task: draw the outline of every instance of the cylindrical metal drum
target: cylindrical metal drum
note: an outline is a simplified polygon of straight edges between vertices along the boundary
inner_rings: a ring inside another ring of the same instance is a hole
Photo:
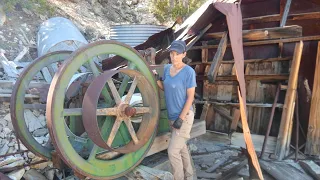
[[[164,26],[150,25],[136,24],[132,24],[134,25],[120,25],[112,26],[110,32],[110,38],[111,40],[115,40],[129,45],[133,47],[134,47],[146,41],[150,36],[166,29],[168,29]]]
[[[84,37],[75,25],[69,20],[65,18],[61,17],[56,17],[49,19],[41,24],[40,27],[38,34],[37,40],[37,44],[38,54],[39,57],[47,53],[55,51],[64,50],[68,50],[73,51],[86,44],[88,44],[87,40]]]

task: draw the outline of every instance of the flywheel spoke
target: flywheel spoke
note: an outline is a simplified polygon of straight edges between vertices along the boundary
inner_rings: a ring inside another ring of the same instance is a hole
[[[133,81],[129,90],[125,99],[125,103],[129,104],[133,94],[136,88],[138,82],[138,78],[136,76]]]
[[[135,107],[136,111],[136,114],[143,114],[150,113],[150,107]]]
[[[111,78],[107,80],[107,82],[108,84],[112,94],[117,105],[121,103],[121,99],[116,87],[114,83]]]
[[[127,89],[128,83],[130,80],[131,79],[130,76],[126,75],[125,75],[123,79],[119,89],[119,94],[121,98],[123,96],[126,89]],[[128,62],[128,68],[131,69],[136,69],[136,65],[134,63]]]
[[[90,60],[89,62],[90,68],[92,71],[95,77],[99,76],[100,75],[100,71],[99,70],[96,66],[93,60]],[[108,104],[111,103],[111,97],[106,87],[104,87],[101,93],[103,95],[104,99]]]
[[[117,114],[117,109],[115,108],[100,108],[102,109],[97,109],[96,114],[98,116],[116,116]],[[66,116],[81,116],[82,114],[82,108],[72,108],[68,109],[64,109],[64,111],[63,115]]]
[[[122,122],[123,121],[118,121],[120,120],[116,119],[111,131],[107,141],[108,146],[112,147],[111,146],[113,141],[117,133]]]
[[[132,138],[132,139],[134,142],[134,144],[138,144],[139,141],[137,137],[136,133],[130,120],[126,120],[124,121]]]

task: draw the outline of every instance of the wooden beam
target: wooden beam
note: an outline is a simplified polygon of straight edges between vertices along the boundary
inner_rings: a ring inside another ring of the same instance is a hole
[[[305,153],[311,155],[320,155],[320,151],[319,147],[320,143],[320,133],[319,135],[320,129],[320,122],[319,124],[320,118],[320,110],[319,106],[320,100],[320,79],[319,75],[320,73],[320,42],[318,42],[318,49],[315,68],[314,79],[313,86],[311,103],[309,119],[308,131],[307,136],[307,140],[306,144]]]
[[[245,42],[242,44],[245,46],[254,46],[270,44],[277,44],[282,42],[283,43],[289,43],[303,41],[316,41],[320,40],[320,35],[315,35],[317,36],[306,36],[294,38],[283,39],[269,40],[263,41]],[[218,45],[209,45],[207,46],[194,46],[189,50],[193,50],[206,48],[210,49],[211,48],[218,48]],[[229,45],[228,43],[228,47],[231,47],[230,43]]]
[[[174,178],[172,174],[173,173],[167,172],[169,171],[164,171],[153,168],[147,167],[148,166],[139,165],[130,172],[125,175],[128,179],[148,179],[167,180],[172,179]]]
[[[253,24],[269,22],[274,22],[281,21],[281,15],[279,14],[275,14],[271,15],[261,16],[256,17],[244,18],[243,20],[243,24],[245,25],[249,24]],[[287,20],[289,22],[295,21],[298,20],[318,19],[320,19],[320,12],[307,12],[309,13],[304,13],[294,14],[288,15]]]
[[[192,46],[193,48],[193,46],[206,32],[207,31],[209,30],[212,25],[211,22],[210,24],[206,26],[203,30],[201,30],[199,34],[192,39],[187,45],[186,50],[188,51]]]
[[[259,161],[262,168],[264,170],[274,178],[278,180],[300,179],[307,180],[312,180],[312,178],[304,173],[305,172],[301,172],[295,168],[290,165],[288,165],[284,163],[277,163],[261,160]]]
[[[300,43],[296,43],[293,60],[292,62],[290,75],[288,84],[288,88],[286,94],[284,106],[282,113],[281,122],[277,141],[277,145],[275,153],[280,161],[284,158],[286,151],[286,146],[289,140],[288,138],[291,134],[290,124],[292,124],[292,120],[294,109],[294,104],[296,96],[296,92],[298,80],[298,75],[300,64],[302,53],[303,47],[303,43],[301,40]]]
[[[284,74],[270,74],[266,75],[245,75],[245,80],[261,80],[259,81],[268,80],[288,80],[289,76],[290,75]],[[226,75],[224,76],[217,76],[216,79],[218,81],[236,81],[237,79],[235,75]]]
[[[204,63],[208,62],[208,49],[202,49],[202,63]],[[207,41],[203,41],[202,44],[203,46],[207,45]]]
[[[298,37],[302,36],[302,27],[300,26],[295,25],[291,26],[281,27],[268,28],[249,30],[243,30],[243,40],[245,41],[258,40],[280,39],[278,38],[289,38]],[[217,33],[208,33],[204,36],[207,38],[217,38],[217,39],[222,37],[224,33],[223,32],[219,32]]]
[[[240,112],[237,108],[236,110],[235,108],[232,121],[230,127],[230,131],[236,131],[237,129],[238,124],[241,117]]]
[[[229,115],[230,114],[221,108],[222,107],[213,106],[214,110],[222,116],[231,123],[232,123],[233,117]],[[242,125],[239,123],[238,123],[235,125],[242,129]]]
[[[210,69],[207,74],[208,78],[210,83],[214,82],[218,73],[218,69],[220,66],[220,65],[225,53],[227,45],[227,40],[228,40],[227,36],[227,32],[224,32],[224,34],[221,39],[216,53],[213,59]]]
[[[320,1],[316,0],[307,0],[310,1],[318,5],[320,5]]]
[[[300,166],[309,174],[316,180],[320,180],[320,168],[317,164],[310,160],[306,160],[304,161],[299,161]]]
[[[14,86],[15,82],[16,81],[10,80],[0,80],[0,88],[12,88]],[[45,82],[43,82],[31,81],[28,87],[31,88],[39,88],[41,87],[51,85]]]
[[[289,12],[291,4],[291,1],[293,0],[287,0],[286,3],[285,9],[283,14],[281,18],[281,20],[280,27],[284,27],[287,21],[287,19]]]
[[[239,103],[227,102],[223,102],[207,101],[199,101],[197,100],[193,102],[196,104],[204,104],[209,103],[219,106],[230,106],[239,107]],[[250,107],[265,108],[270,108],[274,105],[273,104],[263,103],[246,103],[246,105]],[[283,104],[278,104],[280,103],[276,104],[277,109],[278,108],[282,108],[283,106]],[[228,118],[231,119],[233,118]]]
[[[250,59],[244,60],[244,64],[253,63],[257,63],[272,62],[283,61],[287,61],[292,60],[292,57],[285,57],[281,58],[277,57],[279,58],[275,58],[259,59]],[[213,62],[204,62],[206,63],[200,62],[192,62],[188,65],[197,65],[204,64],[209,65]],[[220,64],[234,64],[234,60],[224,60],[220,62],[222,63]]]
[[[241,161],[239,164],[224,172],[222,174],[219,178],[216,179],[218,180],[227,180],[232,179],[232,177],[236,176],[239,171],[247,164],[248,164],[248,159],[244,159],[246,160]]]

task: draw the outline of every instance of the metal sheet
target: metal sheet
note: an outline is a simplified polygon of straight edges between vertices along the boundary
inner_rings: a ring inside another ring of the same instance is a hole
[[[87,40],[86,40],[76,26],[69,20],[65,18],[61,17],[55,17],[50,19],[49,19],[41,24],[40,27],[37,37],[37,43],[38,57],[39,57],[49,52],[57,51],[62,50],[66,50],[73,51],[86,44],[88,44]]]
[[[230,39],[233,53],[235,61],[236,71],[237,78],[239,83],[238,94],[240,106],[241,117],[243,128],[243,132],[245,141],[250,159],[254,167],[255,171],[259,177],[259,179],[263,179],[262,173],[252,141],[249,127],[248,126],[246,110],[246,91],[244,75],[244,58],[243,49],[242,26],[242,16],[241,11],[240,4],[226,3],[214,3],[215,7],[221,12],[226,15],[227,20]]]

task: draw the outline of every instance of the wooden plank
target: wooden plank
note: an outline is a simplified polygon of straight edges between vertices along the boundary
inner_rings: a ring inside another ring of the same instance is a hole
[[[281,39],[271,40],[259,41],[245,42],[244,41],[243,46],[255,46],[262,45],[273,44],[277,44],[282,42],[283,43],[289,43],[303,41],[316,41],[320,40],[320,35],[317,35],[313,36],[306,36],[294,38]],[[194,46],[189,50],[201,49],[205,48],[209,49],[214,48],[218,48],[218,45],[208,45],[206,46]],[[231,47],[231,45],[229,43],[227,47]]]
[[[235,109],[233,113],[233,117],[230,128],[230,131],[235,131],[237,130],[237,126],[240,124],[238,124],[241,117],[240,115],[240,111],[237,109]]]
[[[198,35],[193,38],[187,45],[186,49],[187,51],[190,50],[191,46],[192,48],[194,44],[208,31],[212,25],[211,23],[209,24],[205,27],[205,28],[200,31]]]
[[[224,56],[226,50],[227,42],[227,34],[226,31],[220,41],[217,51],[212,61],[212,63],[209,72],[207,74],[208,78],[210,83],[215,81],[217,75],[218,69]]]
[[[262,40],[266,40],[284,38],[289,38],[298,37],[302,36],[302,27],[300,26],[295,25],[291,26],[281,27],[268,28],[249,30],[243,30],[243,40],[245,41]],[[222,37],[224,33],[223,32],[219,32],[217,33],[208,33],[204,36],[206,37],[209,38],[220,38]]]
[[[24,46],[23,45],[23,49],[13,61],[15,62],[19,62],[26,54],[29,50],[29,48],[28,48]]]
[[[246,145],[244,140],[243,133],[234,132],[231,137],[231,144],[235,146],[246,148]],[[251,134],[251,137],[256,151],[260,152],[262,149],[262,147],[264,139],[265,136],[261,135]],[[274,152],[276,145],[276,137],[269,136],[267,143],[265,152],[271,153],[275,153]]]
[[[164,171],[156,169],[141,165],[138,166],[130,172],[125,175],[128,179],[144,179],[149,180],[153,179],[162,180],[172,180],[174,179],[173,175],[169,172],[168,171]]]
[[[250,59],[244,60],[245,65],[246,64],[251,63],[258,63],[269,62],[286,61],[292,60],[292,57],[281,57],[283,58],[277,57],[279,58],[275,58],[259,59]],[[204,62],[206,63],[198,62],[193,62],[188,65],[194,65],[207,64],[209,65],[213,62]],[[220,64],[234,64],[234,60],[224,60],[220,62],[222,63]]]
[[[320,76],[319,78],[320,70],[320,42],[318,42],[318,49],[316,63],[315,69],[313,86],[311,104],[310,110],[309,121],[308,129],[306,146],[305,153],[311,155],[320,155],[320,148],[319,150],[320,142],[320,122],[319,124],[320,118],[320,105],[319,107],[320,99]]]
[[[248,164],[248,160],[246,159],[242,161],[239,164],[228,170],[222,173],[221,177],[217,178],[217,180],[228,180],[237,175],[238,172],[247,164]]]
[[[285,9],[283,14],[281,18],[281,20],[280,27],[284,27],[287,21],[287,19],[289,12],[291,4],[291,1],[293,0],[287,0],[286,3]]]
[[[284,106],[282,113],[280,128],[277,141],[277,145],[275,154],[277,155],[279,160],[281,160],[284,158],[286,151],[286,145],[288,141],[290,141],[291,140],[287,138],[290,133],[291,135],[290,124],[292,121],[293,114],[294,110],[294,105],[298,80],[298,75],[300,64],[303,47],[303,43],[301,40],[300,43],[296,43],[294,54],[294,57],[292,62],[290,75],[288,84],[288,88],[286,94]]]
[[[245,80],[257,80],[261,81],[266,80],[288,80],[289,76],[288,74],[266,74],[264,75],[245,75]],[[224,76],[217,76],[216,79],[218,81],[236,81],[237,79],[238,78],[234,75],[228,75]]]
[[[271,15],[262,16],[246,18],[243,19],[243,23],[244,25],[249,24],[253,24],[269,22],[274,22],[281,21],[281,15],[279,14],[275,14]],[[302,20],[315,19],[319,19],[320,17],[320,12],[309,12],[307,13],[291,14],[287,17],[287,21],[290,22],[297,20]]]
[[[224,102],[208,101],[199,101],[197,100],[193,103],[198,104],[202,104],[209,103],[219,106],[230,106],[239,107],[239,103],[228,102]],[[247,106],[263,108],[271,108],[273,104],[267,103],[246,103]],[[279,108],[283,108],[283,104],[278,103],[277,105],[276,103],[276,107]]]
[[[202,49],[202,63],[204,63],[208,61],[208,49]],[[202,44],[203,46],[207,45],[207,41],[203,41]]]
[[[0,87],[3,88],[13,88],[13,86],[15,82],[16,81],[10,80],[0,80]],[[29,88],[38,88],[42,87],[46,85],[51,85],[45,82],[41,82],[31,81],[29,85]]]
[[[310,175],[315,179],[318,180],[320,180],[320,166],[319,166],[315,163],[312,161],[304,160],[306,161],[299,161],[300,166]]]
[[[147,154],[147,156],[149,156],[159,152],[167,149],[168,148],[171,136],[171,133],[169,132],[162,135],[156,137],[150,149]],[[193,138],[197,137],[206,133],[205,121],[197,120],[196,119],[192,127],[190,135],[192,139]]]
[[[214,110],[221,115],[227,120],[232,123],[233,121],[233,117],[229,115],[229,113],[227,111],[220,107],[214,106],[213,105]],[[241,123],[237,123],[233,126],[237,126],[242,129],[242,127]],[[240,113],[239,115],[239,120],[240,118]]]
[[[216,100],[219,101],[231,101],[232,95],[233,85],[218,85],[217,90],[217,96]]]
[[[209,110],[210,104],[207,103],[203,105],[202,114],[201,112],[200,120],[206,120],[207,115]]]
[[[0,53],[0,61],[3,68],[6,74],[10,77],[12,77],[17,78],[19,75],[19,73],[17,69],[16,68],[16,64],[13,62],[8,60],[3,53]]]
[[[295,179],[312,180],[312,178],[304,173],[299,171],[295,168],[289,165],[287,165],[283,163],[269,162],[262,160],[259,161],[262,168],[264,170],[273,177],[278,180],[291,180]]]

